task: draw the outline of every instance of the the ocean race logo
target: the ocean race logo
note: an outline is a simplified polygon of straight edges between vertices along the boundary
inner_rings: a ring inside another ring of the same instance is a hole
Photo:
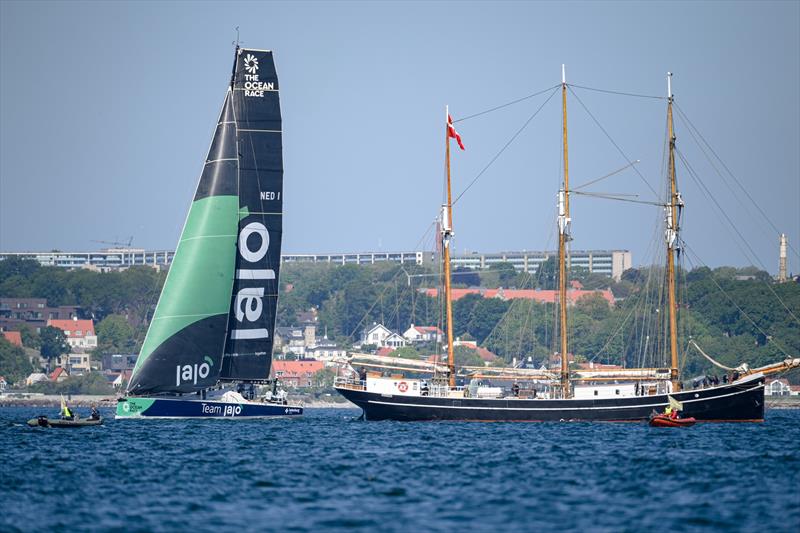
[[[256,74],[259,67],[257,58],[251,54],[247,54],[247,55],[244,59],[244,66],[246,71],[251,74]]]
[[[252,268],[241,268],[236,270],[236,279],[252,281],[254,286],[240,288],[235,299],[234,313],[237,321],[235,328],[230,330],[230,338],[234,340],[251,340],[268,338],[269,334],[268,329],[263,327],[247,327],[252,325],[263,326],[262,315],[264,308],[263,301],[266,281],[275,279],[276,275],[274,269]],[[270,238],[266,227],[261,222],[252,222],[242,227],[239,233],[238,248],[241,258],[246,262],[256,266],[265,258],[269,250]]]
[[[243,64],[245,72],[244,77],[244,89],[246,97],[264,97],[264,91],[274,91],[274,82],[262,82],[259,78],[258,72],[259,66],[257,57],[251,54],[247,54],[243,59]]]
[[[184,383],[192,383],[193,385],[197,385],[198,379],[204,379],[209,376],[213,361],[208,355],[204,357],[205,362],[199,365],[196,363],[192,365],[176,365],[176,386],[179,387]]]

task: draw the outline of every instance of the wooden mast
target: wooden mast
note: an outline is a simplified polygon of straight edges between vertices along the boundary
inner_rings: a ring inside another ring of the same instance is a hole
[[[669,145],[669,187],[670,191],[669,202],[666,208],[666,226],[665,237],[667,248],[667,270],[670,342],[671,366],[670,378],[673,392],[681,389],[678,374],[677,325],[677,306],[675,294],[675,251],[678,247],[678,234],[679,230],[678,219],[678,207],[683,205],[680,195],[677,190],[674,152],[676,139],[673,127],[673,115],[672,111],[673,97],[671,90],[671,79],[672,73],[667,73],[668,95],[668,107],[667,114]]]
[[[446,184],[447,200],[442,209],[441,225],[444,271],[446,310],[446,327],[448,356],[449,386],[455,387],[455,367],[453,339],[452,299],[451,280],[450,245],[452,234],[452,204],[450,170],[450,154],[449,107],[446,106],[445,129],[446,153]]]
[[[570,239],[569,188],[567,126],[567,109],[566,105],[567,89],[565,78],[565,68],[562,64],[562,110],[564,179],[558,198],[559,260],[559,291],[560,313],[560,341],[561,363],[561,381],[562,399],[571,397],[569,374],[567,331],[567,282],[566,249],[567,244]]]

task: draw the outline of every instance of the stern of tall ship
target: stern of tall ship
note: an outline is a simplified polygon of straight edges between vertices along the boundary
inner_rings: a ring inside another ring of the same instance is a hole
[[[162,419],[197,419],[212,418],[245,419],[289,417],[295,417],[303,414],[303,407],[287,405],[276,403],[248,401],[241,403],[235,403],[211,400],[192,400],[177,398],[160,398],[128,397],[118,399],[115,419],[141,419],[145,418]]]

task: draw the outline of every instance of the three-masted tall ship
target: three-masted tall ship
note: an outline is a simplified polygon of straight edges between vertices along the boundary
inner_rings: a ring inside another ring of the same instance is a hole
[[[453,228],[450,170],[450,139],[457,136],[448,112],[446,126],[446,200],[439,220],[445,293],[447,365],[365,354],[351,355],[348,371],[334,381],[337,391],[362,409],[366,420],[583,421],[644,421],[671,405],[679,405],[683,416],[702,421],[760,422],[764,420],[764,387],[766,375],[800,366],[800,359],[789,359],[773,365],[751,369],[746,364],[737,368],[732,381],[703,388],[683,391],[679,368],[678,345],[678,305],[676,297],[676,256],[681,245],[679,221],[683,203],[676,181],[671,73],[667,76],[668,178],[667,196],[660,205],[665,211],[664,246],[666,250],[667,325],[669,365],[655,368],[571,369],[569,363],[568,320],[568,247],[571,237],[566,78],[563,67],[561,81],[563,174],[557,202],[558,264],[558,353],[561,369],[486,368],[473,371],[468,385],[457,386],[454,347],[450,253]],[[483,385],[480,380],[548,383],[545,395],[522,390],[516,385],[510,388]],[[379,370],[357,374],[355,367]],[[425,373],[433,374],[433,378],[412,377]]]
[[[118,400],[116,418],[257,418],[301,415],[301,407],[289,406],[270,389],[261,397],[255,387],[268,384],[277,304],[282,230],[283,181],[282,136],[278,81],[272,51],[245,49],[236,46],[233,71],[212,141],[175,254],[124,397]]]

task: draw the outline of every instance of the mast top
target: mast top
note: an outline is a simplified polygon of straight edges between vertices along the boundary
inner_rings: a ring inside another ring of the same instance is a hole
[[[565,85],[566,83],[565,68],[565,64],[562,64],[562,85]]]
[[[668,95],[668,99],[671,100],[673,99],[673,96],[671,88],[671,79],[673,74],[671,72],[667,72],[667,79]]]
[[[232,43],[235,47],[238,50],[240,46],[240,37],[239,26],[235,26],[236,36],[236,40]]]

